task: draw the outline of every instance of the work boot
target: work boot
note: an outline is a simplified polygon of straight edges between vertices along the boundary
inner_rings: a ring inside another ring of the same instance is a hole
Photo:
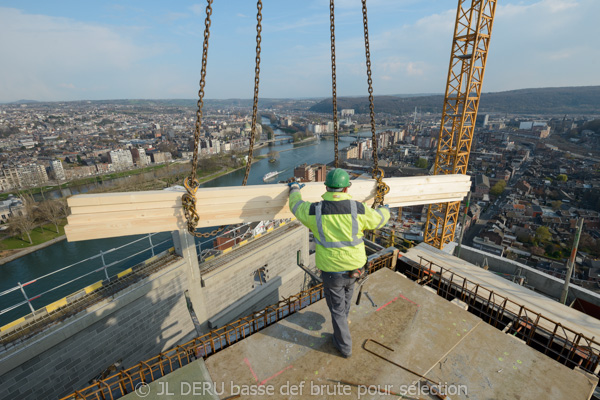
[[[334,346],[338,351],[341,355],[342,357],[347,359],[351,357],[351,353],[347,354],[344,353],[340,350],[334,335],[332,335],[332,342]]]

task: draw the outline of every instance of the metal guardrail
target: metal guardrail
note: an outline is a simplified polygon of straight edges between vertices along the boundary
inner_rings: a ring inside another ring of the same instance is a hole
[[[199,263],[203,263],[214,259],[235,249],[263,236],[287,224],[291,221],[295,221],[295,217],[290,219],[274,220],[272,226],[261,233],[254,234],[251,232],[249,226],[253,223],[247,223],[241,224],[206,241],[196,244]],[[220,243],[218,247],[225,246],[227,247],[221,250],[214,247],[207,249],[202,249],[202,245],[215,240],[218,238],[244,228],[247,227],[246,231],[242,233],[242,232],[232,237],[227,242]]]
[[[365,238],[383,246],[390,247],[394,247],[404,252],[416,245],[416,242],[404,238],[396,234],[396,232],[392,229],[384,229],[386,230],[366,231],[365,234]]]
[[[249,227],[250,223],[245,223],[228,230],[227,230],[216,236],[212,237],[204,242],[200,242],[196,243],[196,245],[199,262],[204,262],[208,258],[223,251],[221,250],[215,250],[214,247],[202,249],[202,245],[209,243],[213,243],[217,238],[234,233],[239,230],[245,228],[243,227],[248,227],[243,233],[241,232],[231,237],[227,241],[220,244],[219,246],[226,246],[226,248],[232,247],[240,241],[246,239],[251,235]]]
[[[108,281],[100,281],[95,284],[82,289],[65,297],[49,306],[37,310],[36,315],[30,314],[25,316],[4,327],[0,335],[0,351],[7,349],[13,344],[24,341],[45,330],[56,323],[60,322],[85,310],[101,301],[109,298],[118,292],[179,260],[179,256],[175,254],[174,247],[172,247],[117,274],[117,277]]]
[[[108,269],[150,250],[153,258],[155,255],[155,248],[172,240],[167,239],[158,243],[152,242],[152,237],[158,233],[153,233],[118,247],[106,251],[102,251],[98,254],[79,261],[24,283],[18,282],[16,286],[0,292],[0,298],[8,294],[19,290],[23,296],[24,300],[11,305],[1,310],[0,311],[0,316],[8,312],[23,306],[28,305],[33,315],[42,308],[47,308],[49,312],[56,308],[53,303],[40,308],[36,310],[33,305],[32,302],[56,290],[95,273],[103,271],[107,281],[118,276],[120,274],[109,275]],[[26,287],[49,277],[67,270],[78,265],[98,259],[100,259],[102,266],[94,269],[75,278],[59,284],[31,297],[27,293],[25,289]],[[106,262],[106,256],[117,251],[144,240],[149,240],[149,246],[140,251],[138,251],[123,258],[109,263]],[[0,332],[7,329],[18,321],[16,321],[0,327]],[[98,282],[89,286],[90,287],[96,286]]]
[[[149,383],[200,358],[206,358],[253,334],[274,324],[286,317],[318,301],[323,298],[322,283],[265,308],[194,339],[184,344],[173,347],[148,360],[139,363],[125,370],[120,371],[85,388],[74,392],[60,400],[72,400],[81,399],[88,400],[109,399],[113,400],[132,392],[141,385]],[[395,263],[396,252],[383,252],[378,258],[370,259],[367,272],[371,273],[383,268],[392,268]]]
[[[36,312],[46,308],[49,313],[64,303],[64,298],[51,303],[36,310],[32,302],[46,295],[95,273],[104,272],[104,276],[107,282],[120,274],[109,274],[108,269],[114,267],[147,251],[151,251],[152,257],[156,255],[156,248],[172,240],[167,239],[155,244],[152,238],[159,233],[152,233],[118,247],[105,251],[101,251],[97,254],[44,275],[23,283],[18,282],[16,286],[0,292],[0,299],[7,294],[20,291],[24,299],[0,310],[0,316],[20,307],[28,305],[31,312],[34,316]],[[245,244],[248,240],[262,236],[262,234],[252,235],[249,229],[250,223],[245,223],[228,230],[203,242],[196,243],[199,262],[205,262],[229,251],[235,246]],[[41,293],[31,296],[28,286],[87,262],[95,261],[101,261],[102,266],[89,271],[79,276],[45,290]],[[147,240],[150,246],[118,260],[107,263],[106,257],[133,244]],[[241,231],[219,246],[228,246],[223,250],[217,250],[212,246],[208,249],[201,249],[204,244],[211,243],[218,238],[235,232]],[[0,333],[21,322],[23,318],[19,318],[0,327]],[[85,289],[94,290],[100,287],[102,280],[85,287]],[[267,231],[271,231],[276,227],[286,224],[287,220],[283,220]]]

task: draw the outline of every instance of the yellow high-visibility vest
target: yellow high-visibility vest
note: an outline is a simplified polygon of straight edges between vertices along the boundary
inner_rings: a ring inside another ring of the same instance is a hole
[[[290,193],[289,202],[289,207],[295,217],[312,231],[316,245],[316,264],[321,271],[332,272],[349,271],[363,267],[367,260],[363,239],[363,230],[381,229],[391,217],[387,208],[383,207],[373,209],[363,203],[353,200],[349,194],[341,192],[327,192],[322,195],[323,201],[312,203],[303,201],[299,190],[295,189]]]

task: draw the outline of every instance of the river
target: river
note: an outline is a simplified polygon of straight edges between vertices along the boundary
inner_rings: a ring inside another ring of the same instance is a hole
[[[23,284],[77,262],[121,246],[143,237],[139,235],[115,238],[75,242],[60,242],[0,266],[0,293],[15,286],[19,282]],[[334,140],[321,140],[295,144],[291,143],[273,144],[255,151],[255,155],[266,155],[271,152],[277,152],[276,161],[270,164],[267,158],[253,162],[248,181],[248,185],[263,184],[262,178],[267,172],[280,171],[279,175],[274,178],[272,184],[291,177],[295,166],[305,163],[328,163],[334,160]],[[33,283],[24,288],[28,297],[33,298],[55,287],[102,266],[102,259],[98,257]],[[45,294],[31,302],[35,309],[42,307],[99,280],[104,279],[104,271],[99,271]],[[245,170],[241,169],[202,184],[203,187],[241,186]],[[144,239],[136,243],[106,255],[105,260],[106,264],[119,260],[149,247],[149,239]],[[111,276],[151,256],[149,250],[126,261],[113,266],[108,270]],[[0,311],[24,300],[21,290],[0,296]],[[0,326],[29,313],[27,304],[0,315]],[[164,232],[153,236],[153,242],[158,243],[167,240],[157,251],[161,251],[171,246],[170,233]],[[341,137],[339,144],[340,149],[348,146],[356,138],[352,137]],[[70,189],[74,193],[85,192],[90,189],[84,186]],[[279,130],[274,130],[277,137],[285,137],[285,133]]]

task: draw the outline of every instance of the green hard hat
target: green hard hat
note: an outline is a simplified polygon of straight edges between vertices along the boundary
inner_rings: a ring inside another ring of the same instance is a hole
[[[327,187],[334,188],[345,188],[351,186],[348,173],[344,170],[339,168],[335,168],[328,173],[326,177],[325,184]]]

